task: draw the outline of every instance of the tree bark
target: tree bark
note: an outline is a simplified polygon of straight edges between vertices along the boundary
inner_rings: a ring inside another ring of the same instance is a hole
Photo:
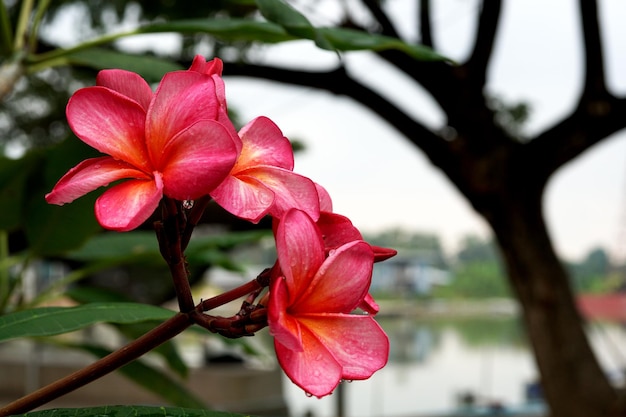
[[[484,209],[482,213],[491,225],[496,236],[513,290],[522,307],[522,316],[540,373],[542,389],[553,416],[561,417],[610,416],[624,415],[624,410],[619,410],[617,393],[609,383],[598,363],[587,339],[566,272],[553,249],[543,218],[541,207],[541,190],[520,190],[512,183],[510,191],[490,207]]]

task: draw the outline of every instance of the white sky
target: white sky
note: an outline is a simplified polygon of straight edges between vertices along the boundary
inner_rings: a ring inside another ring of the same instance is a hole
[[[376,231],[391,227],[438,234],[447,248],[453,250],[461,237],[469,233],[487,234],[487,228],[444,176],[426,160],[422,153],[373,114],[348,99],[313,90],[242,78],[226,78],[227,98],[246,120],[262,114],[272,118],[289,138],[303,139],[308,149],[296,158],[295,171],[308,176],[328,189],[334,201],[335,211],[348,216],[362,231]],[[541,131],[569,112],[578,94],[582,77],[579,21],[575,2],[568,0],[504,1],[503,18],[490,72],[488,91],[508,100],[529,102],[533,110],[526,132]],[[549,184],[546,199],[546,215],[558,252],[569,259],[582,257],[593,247],[601,245],[617,257],[626,255],[626,198],[626,136],[622,131],[560,170]],[[367,53],[352,53],[347,56],[349,68],[392,93],[412,115],[430,126],[435,126],[442,120],[439,110],[420,90],[412,87],[383,65],[376,65]],[[435,4],[436,40],[439,52],[460,60],[470,43],[476,9],[476,1],[438,0]],[[610,87],[619,95],[626,91],[626,3],[619,0],[601,0],[600,11],[606,45],[606,64]],[[265,59],[295,62],[310,68],[331,64],[336,57],[332,53],[315,50],[308,42],[296,42],[272,48],[264,53]],[[414,16],[414,11],[404,8],[415,2],[389,1],[398,16]],[[404,32],[411,33],[407,24]]]

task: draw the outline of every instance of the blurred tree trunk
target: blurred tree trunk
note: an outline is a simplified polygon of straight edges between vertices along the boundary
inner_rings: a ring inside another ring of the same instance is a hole
[[[554,251],[542,214],[543,193],[547,181],[556,170],[614,132],[626,127],[626,100],[610,95],[605,86],[601,39],[595,0],[580,0],[581,29],[585,48],[585,81],[578,105],[570,115],[536,137],[523,140],[497,121],[496,113],[484,91],[489,64],[500,18],[501,0],[489,0],[482,3],[473,49],[467,61],[456,66],[438,62],[418,62],[397,51],[383,51],[377,55],[427,89],[448,116],[447,127],[437,132],[428,129],[392,103],[354,78],[342,67],[326,72],[313,72],[254,65],[228,64],[224,74],[251,76],[318,88],[350,97],[379,115],[425,153],[449,178],[493,229],[506,265],[509,280],[522,308],[522,315],[540,372],[542,387],[552,415],[560,417],[593,417],[626,415],[626,407],[600,367],[586,337],[567,274]],[[390,36],[400,36],[378,0],[361,0],[377,21],[378,32]],[[421,0],[419,17],[422,43],[433,47],[428,0]],[[347,17],[344,24],[353,27],[358,25]]]

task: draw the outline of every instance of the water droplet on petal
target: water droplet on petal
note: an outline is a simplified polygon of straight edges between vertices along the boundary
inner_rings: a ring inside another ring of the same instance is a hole
[[[313,397],[313,394],[309,392],[305,392],[305,395],[310,398]]]
[[[188,210],[192,208],[194,204],[194,201],[192,200],[184,200],[182,203],[183,208]]]

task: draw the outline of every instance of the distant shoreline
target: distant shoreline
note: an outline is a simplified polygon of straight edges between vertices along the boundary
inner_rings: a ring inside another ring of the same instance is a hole
[[[516,300],[507,298],[495,298],[491,299],[469,300],[422,300],[418,299],[410,300],[377,300],[380,310],[377,316],[386,318],[391,317],[414,317],[418,318],[449,317],[501,316],[506,317],[514,317],[518,315],[520,310]]]

